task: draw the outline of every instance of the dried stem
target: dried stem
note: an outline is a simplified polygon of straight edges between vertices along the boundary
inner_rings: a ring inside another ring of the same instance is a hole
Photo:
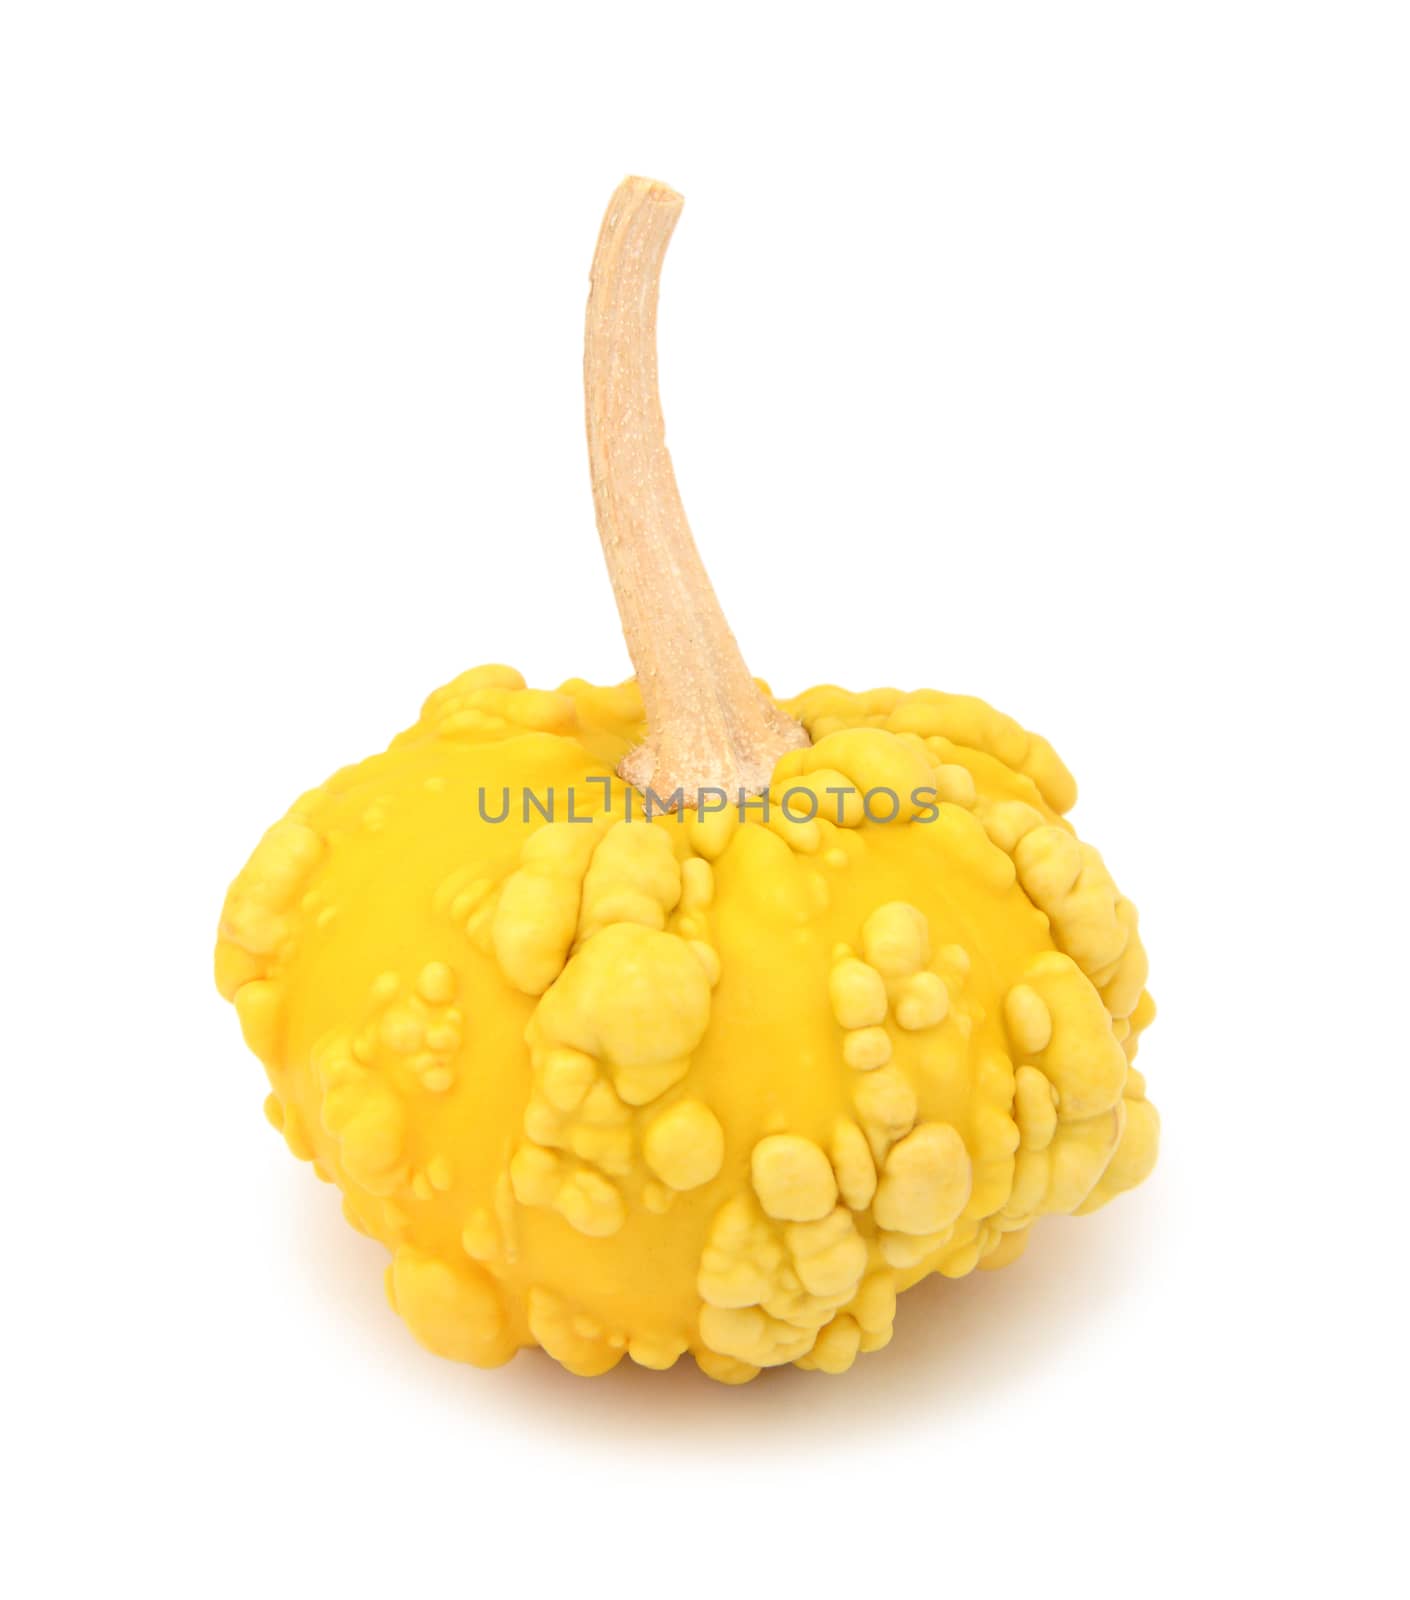
[[[655,326],[659,278],[664,255],[683,203],[681,197],[660,183],[630,177],[615,191],[605,216],[595,253],[586,321],[585,370],[587,432],[597,524],[627,643],[642,692],[649,736],[618,769],[627,782],[665,797],[681,789],[688,807],[704,787],[756,794],[767,787],[775,762],[787,751],[809,743],[804,729],[781,712],[751,678],[701,561],[681,503],[668,450],[658,391]]]

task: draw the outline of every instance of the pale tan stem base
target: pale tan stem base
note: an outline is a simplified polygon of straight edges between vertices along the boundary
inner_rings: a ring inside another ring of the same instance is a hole
[[[808,744],[807,733],[773,704],[751,677],[702,564],[682,507],[666,442],[658,389],[655,328],[660,270],[683,200],[664,185],[630,177],[616,191],[605,215],[594,259],[586,321],[585,378],[588,442],[597,523],[630,655],[641,686],[649,737],[618,769],[627,782],[665,798],[681,790],[685,806],[694,806],[700,789],[755,793],[767,788],[774,765],[785,752]]]

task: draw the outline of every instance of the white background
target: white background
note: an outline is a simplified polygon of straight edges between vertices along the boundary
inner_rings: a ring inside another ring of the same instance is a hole
[[[1355,4],[995,5],[50,4],[0,12],[0,503],[4,540],[4,1052],[6,1577],[9,1592],[553,1594],[1224,1593],[1305,1582],[1383,1594],[1403,1580],[1406,939],[1404,566],[1410,414],[1409,55],[1404,7]],[[424,1355],[384,1305],[380,1256],[263,1123],[263,1078],[209,979],[214,925],[226,881],[294,795],[412,721],[423,695],[470,664],[505,658],[541,684],[629,671],[596,547],[581,431],[580,342],[587,267],[605,199],[628,170],[664,179],[688,196],[663,286],[661,381],[690,518],[752,666],[785,692],[824,680],[974,691],[1052,738],[1083,784],[1075,819],[1141,908],[1161,1016],[1141,1052],[1166,1135],[1153,1180],[1093,1219],[1046,1223],[1019,1266],[910,1293],[892,1346],[837,1381],[788,1370],[732,1392],[681,1369],[575,1381],[535,1354],[487,1374]]]

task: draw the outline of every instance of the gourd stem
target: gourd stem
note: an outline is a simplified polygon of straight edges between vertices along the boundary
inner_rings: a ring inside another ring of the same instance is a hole
[[[628,178],[613,195],[604,219],[593,263],[586,321],[585,378],[587,436],[597,525],[629,652],[639,681],[647,723],[647,740],[622,761],[619,775],[637,787],[691,808],[704,788],[757,794],[767,787],[777,759],[809,742],[804,729],[782,713],[752,679],[720,607],[686,520],[666,443],[657,379],[656,316],[660,270],[683,200],[666,186],[642,178]]]

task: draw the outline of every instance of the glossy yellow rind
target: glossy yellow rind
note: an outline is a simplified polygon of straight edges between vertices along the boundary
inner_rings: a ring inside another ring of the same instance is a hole
[[[1076,788],[1051,746],[974,698],[819,687],[783,704],[814,741],[778,764],[770,809],[648,816],[612,772],[644,733],[636,685],[530,690],[511,668],[483,667],[438,690],[392,747],[309,792],[267,833],[230,889],[221,919],[215,973],[273,1087],[265,1110],[295,1155],[341,1187],[348,1221],[392,1251],[387,1294],[420,1342],[439,1354],[489,1367],[536,1343],[575,1374],[603,1373],[624,1357],[660,1369],[689,1351],[709,1376],[733,1384],[783,1362],[834,1373],[890,1340],[897,1293],[933,1271],[953,1277],[1016,1260],[1038,1215],[1091,1210],[1145,1178],[1155,1161],[1159,1123],[1131,1061],[1153,1012],[1134,909],[1063,817]]]

